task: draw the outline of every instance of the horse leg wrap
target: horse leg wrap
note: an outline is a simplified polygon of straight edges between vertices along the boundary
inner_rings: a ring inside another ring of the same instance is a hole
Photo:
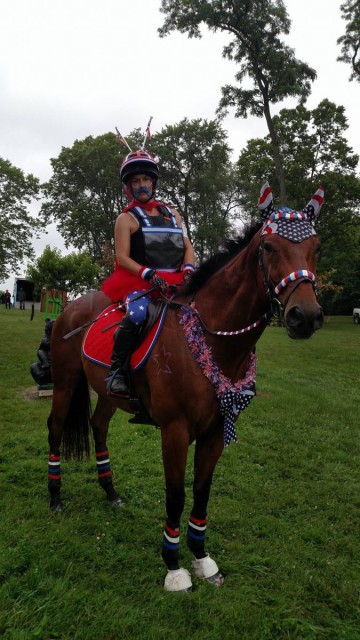
[[[50,492],[53,493],[60,492],[61,480],[60,457],[50,453],[48,460],[48,481]],[[51,491],[52,488],[55,491]]]
[[[179,524],[175,524],[171,523],[167,520],[164,527],[162,546],[162,557],[166,565],[169,570],[174,571],[179,570],[178,559],[179,552],[180,530]]]
[[[109,454],[108,450],[103,450],[101,451],[96,451],[96,461],[97,465],[98,479],[100,484],[104,489],[107,484],[112,483],[112,473],[110,463]]]
[[[207,518],[196,518],[192,513],[189,518],[187,534],[187,544],[190,551],[195,555],[196,559],[200,559],[206,557],[205,550],[205,542],[206,534]]]

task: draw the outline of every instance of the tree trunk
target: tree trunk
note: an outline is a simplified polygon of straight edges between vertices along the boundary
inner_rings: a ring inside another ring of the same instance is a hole
[[[286,195],[285,180],[284,170],[281,158],[278,138],[273,122],[270,111],[269,102],[264,99],[264,113],[266,120],[270,136],[271,141],[276,172],[279,184],[280,198],[280,205],[282,206],[286,205],[287,201]]]

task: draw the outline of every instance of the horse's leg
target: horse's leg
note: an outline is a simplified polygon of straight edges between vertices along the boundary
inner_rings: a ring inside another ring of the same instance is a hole
[[[48,475],[48,488],[50,495],[50,508],[57,511],[62,511],[61,490],[60,450],[66,417],[71,403],[72,395],[72,387],[60,387],[54,384],[52,403],[52,409],[47,421],[49,450]]]
[[[175,421],[162,430],[162,449],[166,489],[166,510],[167,516],[164,528],[162,548],[162,557],[167,567],[168,571],[165,581],[164,586],[167,591],[185,591],[190,590],[192,585],[190,575],[185,569],[179,567],[180,520],[184,507],[185,498],[184,483],[189,438],[187,429],[183,422]]]
[[[189,519],[187,535],[187,544],[190,551],[194,554],[196,559],[192,563],[193,572],[196,576],[207,580],[218,586],[222,584],[224,580],[215,561],[205,552],[205,538],[207,522],[207,508],[213,475],[216,464],[223,450],[223,431],[220,429],[209,436],[202,436],[196,442],[194,462],[193,506]]]
[[[98,477],[99,483],[106,493],[109,500],[114,506],[123,506],[124,503],[116,491],[113,485],[112,473],[110,463],[109,452],[107,446],[107,438],[109,423],[116,410],[109,399],[99,395],[97,404],[93,415],[91,419],[91,425],[94,437]]]

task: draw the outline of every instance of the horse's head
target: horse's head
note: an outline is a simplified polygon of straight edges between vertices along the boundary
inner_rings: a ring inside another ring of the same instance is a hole
[[[319,241],[312,223],[319,212],[323,201],[323,189],[319,188],[306,207],[300,213],[286,207],[275,209],[269,184],[265,183],[260,194],[259,206],[264,224],[261,231],[261,236],[259,254],[265,289],[267,294],[270,298],[274,309],[282,316],[284,323],[291,338],[308,338],[323,325],[323,312],[315,297],[316,252],[319,246]]]

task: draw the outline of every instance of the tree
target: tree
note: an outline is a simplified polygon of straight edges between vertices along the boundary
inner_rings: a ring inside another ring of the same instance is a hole
[[[160,176],[158,193],[160,198],[172,203],[182,216],[190,239],[200,260],[209,255],[218,247],[220,239],[230,233],[238,212],[237,207],[238,200],[237,185],[234,175],[234,168],[230,160],[230,149],[227,144],[227,137],[218,120],[209,121],[200,119],[190,121],[185,118],[178,124],[166,126],[157,134],[152,137],[150,149],[158,155],[159,161]]]
[[[306,64],[296,58],[293,50],[281,41],[281,35],[289,33],[290,23],[283,0],[188,0],[184,3],[177,0],[162,0],[161,11],[166,15],[164,23],[158,34],[162,37],[175,30],[185,33],[190,37],[201,37],[200,25],[204,23],[213,32],[224,31],[233,36],[233,40],[223,49],[223,56],[236,62],[240,67],[235,77],[237,84],[234,86],[228,85],[222,88],[222,98],[220,102],[220,111],[232,106],[236,108],[235,116],[246,118],[248,114],[265,117],[267,123],[280,194],[280,200],[284,205],[286,198],[285,177],[278,136],[271,113],[271,106],[289,97],[297,97],[302,104],[310,94],[311,83],[316,77],[315,71]],[[250,81],[250,88],[244,88],[243,84],[246,80]]]
[[[115,134],[108,133],[94,138],[90,136],[81,141],[76,140],[71,148],[63,148],[58,157],[51,160],[53,175],[44,188],[47,200],[42,207],[42,213],[46,221],[55,220],[58,230],[64,238],[66,246],[72,245],[79,250],[86,250],[94,260],[102,260],[105,246],[113,246],[113,231],[116,218],[123,205],[122,194],[119,176],[119,163],[124,154]]]
[[[86,252],[78,253],[71,253],[62,257],[60,251],[56,249],[51,249],[48,244],[42,254],[33,265],[29,265],[27,271],[28,276],[33,280],[36,288],[39,292],[43,289],[66,291],[71,299],[90,290],[98,288],[98,281],[100,270],[100,266],[93,262]]]
[[[25,258],[31,258],[34,254],[31,242],[33,235],[40,229],[41,223],[30,215],[28,208],[33,199],[37,198],[40,187],[39,180],[31,174],[27,175],[20,169],[15,167],[7,160],[0,158],[0,281],[6,280],[11,271],[16,271]]]
[[[232,180],[233,168],[230,161],[230,150],[226,142],[226,134],[221,128],[219,120],[209,121],[183,119],[179,124],[167,127],[152,136],[150,151],[159,155],[160,178],[158,192],[158,197],[172,202],[184,218],[189,234],[197,248],[200,258],[210,253],[231,226],[230,217],[234,215],[236,204],[236,182]],[[52,159],[53,175],[45,187],[47,201],[41,209],[46,221],[54,220],[67,245],[71,244],[80,250],[86,250],[95,262],[107,266],[114,263],[110,256],[114,253],[113,232],[115,220],[125,204],[119,176],[119,165],[129,150],[120,144],[115,134],[108,133],[96,138],[88,137],[81,141],[76,141],[71,148],[63,148],[58,158]],[[138,128],[126,136],[131,149],[142,147],[143,135]]]
[[[347,22],[346,27],[345,34],[340,37],[337,42],[341,47],[341,55],[336,59],[351,65],[352,69],[350,76],[350,80],[356,80],[360,83],[360,0],[346,0],[341,6],[342,18]]]
[[[359,158],[350,147],[344,135],[348,125],[344,108],[324,99],[316,108],[310,111],[301,105],[294,109],[283,109],[274,121],[281,143],[281,153],[287,168],[286,186],[291,206],[296,209],[302,208],[321,183],[325,189],[325,204],[317,222],[317,229],[322,245],[318,263],[320,276],[331,275],[322,285],[322,301],[327,312],[347,313],[360,296],[360,180],[356,173]],[[275,169],[271,156],[270,139],[251,139],[240,155],[238,165],[241,178],[242,206],[251,215],[255,215],[253,201],[261,183],[266,176],[272,185]],[[279,201],[279,193],[275,184],[274,199]],[[333,286],[327,286],[330,279]]]

